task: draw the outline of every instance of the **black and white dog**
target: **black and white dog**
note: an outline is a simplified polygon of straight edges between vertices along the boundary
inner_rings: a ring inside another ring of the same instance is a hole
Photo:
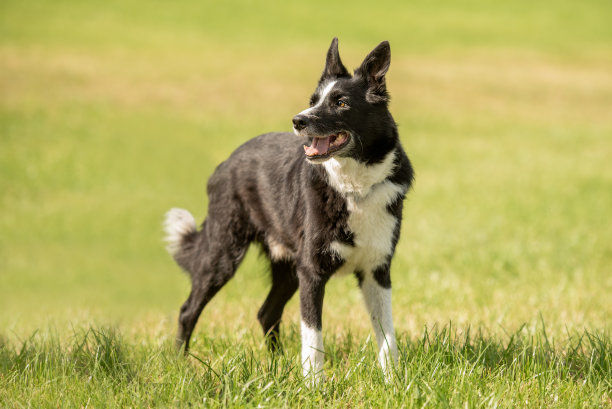
[[[204,307],[234,274],[252,241],[259,243],[271,262],[272,287],[257,316],[272,349],[279,346],[279,326],[284,306],[298,289],[300,294],[303,373],[321,380],[324,357],[322,333],[322,307],[326,283],[332,275],[346,273],[356,276],[374,327],[379,349],[378,357],[386,377],[397,360],[397,349],[391,311],[390,263],[399,237],[404,197],[413,180],[413,168],[400,143],[396,125],[388,109],[389,98],[384,77],[390,65],[390,48],[388,42],[382,42],[368,55],[352,77],[340,60],[336,37],[327,52],[325,68],[310,102],[310,107],[293,117],[294,133],[270,133],[259,136],[241,146],[224,162],[220,164],[208,182],[209,207],[207,216],[199,230],[192,215],[187,210],[173,209],[166,214],[165,228],[170,251],[177,263],[191,275],[192,291],[180,311],[177,343],[187,350],[194,327]]]

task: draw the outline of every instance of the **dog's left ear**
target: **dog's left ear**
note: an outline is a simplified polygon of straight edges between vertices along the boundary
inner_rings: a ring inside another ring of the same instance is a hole
[[[364,78],[367,82],[368,86],[368,90],[366,94],[366,100],[371,103],[381,103],[388,102],[389,98],[386,88],[385,75],[390,67],[390,47],[388,41],[383,41],[372,51],[367,55],[359,68],[355,71],[355,75]]]
[[[334,78],[345,77],[350,78],[350,74],[343,64],[340,58],[338,50],[338,38],[334,37],[331,44],[327,54],[325,67],[321,77],[320,82],[321,82],[327,79]]]

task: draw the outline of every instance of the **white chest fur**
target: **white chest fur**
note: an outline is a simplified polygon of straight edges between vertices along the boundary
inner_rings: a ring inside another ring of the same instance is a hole
[[[357,197],[363,197],[367,196],[375,185],[385,180],[392,172],[395,166],[395,161],[397,153],[393,149],[385,158],[381,163],[369,166],[350,158],[332,158],[322,163],[327,173],[329,184],[340,193],[344,195],[353,195]]]
[[[338,242],[333,242],[330,247],[344,259],[345,263],[338,273],[351,273],[357,270],[365,272],[370,272],[386,262],[389,255],[391,255],[393,244],[393,236],[398,220],[387,211],[387,205],[396,199],[400,194],[404,193],[405,188],[390,182],[382,182],[374,187],[370,193],[364,198],[347,197],[347,208],[349,212],[348,223],[349,230],[353,233],[354,247]]]
[[[388,212],[387,207],[401,195],[405,193],[406,187],[385,180],[393,170],[396,152],[392,150],[381,164],[366,166],[351,159],[338,159],[332,158],[324,163],[329,179],[330,185],[343,194],[347,202],[347,209],[349,213],[348,222],[349,230],[353,233],[354,247],[338,242],[331,243],[330,248],[345,260],[344,266],[336,273],[351,273],[357,270],[368,273],[386,262],[392,251],[393,243],[393,236],[398,220]]]

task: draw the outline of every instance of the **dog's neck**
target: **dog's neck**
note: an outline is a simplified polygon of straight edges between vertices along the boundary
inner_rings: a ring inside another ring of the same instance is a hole
[[[382,182],[392,174],[396,164],[397,149],[392,149],[384,158],[382,162],[372,165],[368,165],[351,158],[344,157],[332,157],[321,164],[324,168],[326,172],[329,185],[344,196],[351,195],[359,197],[363,197],[367,196],[374,186]]]

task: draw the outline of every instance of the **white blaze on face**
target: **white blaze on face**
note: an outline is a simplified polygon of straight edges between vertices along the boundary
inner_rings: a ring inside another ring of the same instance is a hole
[[[324,101],[326,97],[333,88],[337,81],[332,81],[326,84],[321,92],[319,100],[318,99],[317,104],[299,113],[298,115],[306,115],[310,114],[311,111],[323,104]]]

